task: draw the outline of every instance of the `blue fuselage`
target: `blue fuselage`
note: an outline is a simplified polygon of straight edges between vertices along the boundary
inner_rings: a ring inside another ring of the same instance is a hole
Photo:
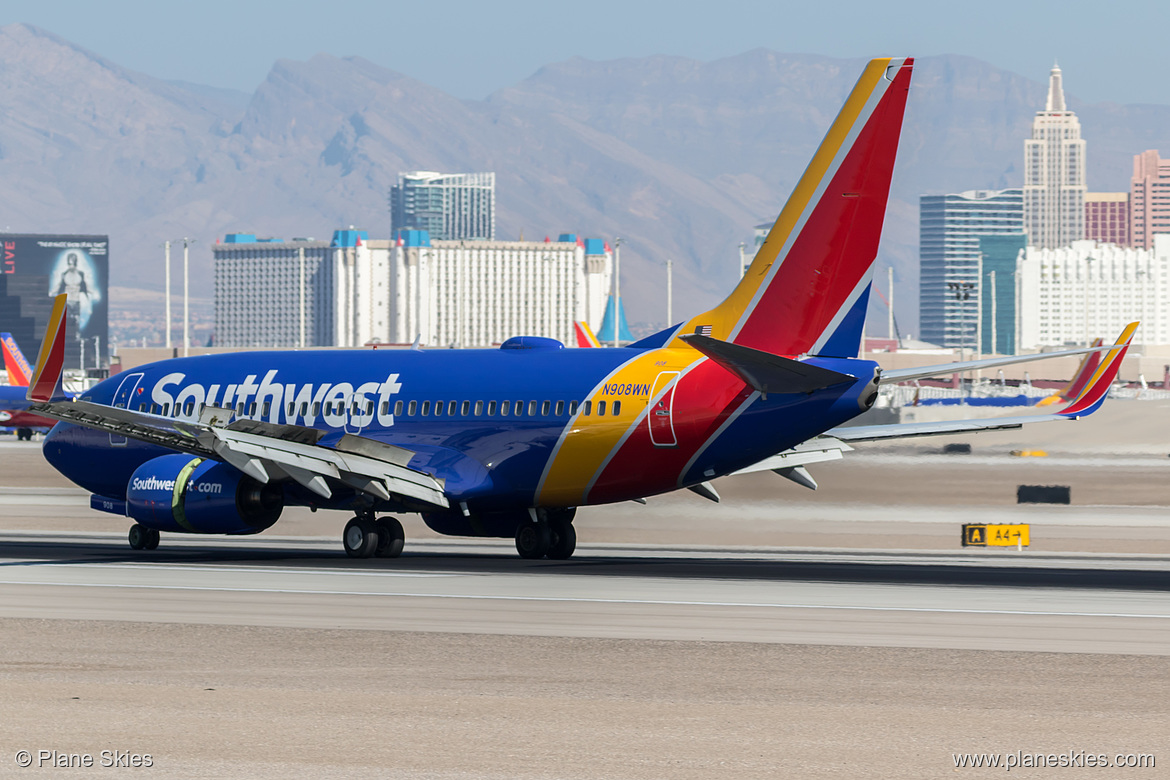
[[[81,399],[180,420],[197,420],[202,406],[231,407],[242,417],[324,430],[323,446],[350,432],[415,451],[410,467],[442,479],[451,502],[467,502],[485,509],[539,505],[541,481],[551,475],[550,460],[566,456],[569,434],[585,431],[621,447],[641,425],[648,425],[647,408],[654,394],[654,377],[632,382],[623,372],[633,359],[645,361],[648,349],[551,349],[322,351],[242,353],[174,359],[146,365],[109,378],[82,395]],[[653,448],[645,456],[646,478],[638,488],[597,491],[581,503],[601,503],[655,494],[733,471],[794,445],[863,411],[857,397],[875,370],[868,361],[830,359],[815,361],[835,370],[850,369],[859,382],[810,394],[753,396],[738,378],[715,366],[728,398],[740,393],[746,400],[735,416],[715,427],[720,408],[686,412],[678,402],[676,427],[708,425],[719,432],[694,456],[686,474],[658,472]],[[142,464],[169,451],[111,434],[61,423],[47,437],[43,450],[50,462],[71,480],[100,496],[124,499],[129,476]],[[706,361],[687,349],[678,386],[686,382],[688,369]],[[291,500],[326,506],[320,498],[299,492]],[[583,492],[598,476],[581,473]],[[659,349],[665,365],[678,350]]]

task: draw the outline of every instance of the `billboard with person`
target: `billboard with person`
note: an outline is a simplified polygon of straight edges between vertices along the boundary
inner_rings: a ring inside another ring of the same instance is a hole
[[[0,330],[10,332],[27,354],[35,355],[39,353],[41,335],[46,325],[54,296],[64,293],[68,296],[67,315],[68,339],[65,368],[99,368],[108,365],[109,340],[108,312],[109,244],[108,235],[0,234]]]

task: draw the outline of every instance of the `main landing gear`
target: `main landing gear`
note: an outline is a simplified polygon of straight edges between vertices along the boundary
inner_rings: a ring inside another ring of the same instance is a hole
[[[372,515],[357,515],[348,522],[343,533],[343,545],[348,556],[356,558],[368,558],[373,557],[394,558],[401,554],[404,544],[404,532],[401,524],[395,517],[385,517],[374,519]]]
[[[128,540],[131,547],[136,550],[153,550],[158,547],[160,539],[160,534],[158,530],[145,527],[139,524],[135,524],[129,529]]]
[[[535,517],[533,521],[521,523],[517,528],[515,538],[516,548],[521,557],[528,559],[539,559],[566,560],[574,554],[576,543],[576,533],[572,521],[575,514],[575,509],[539,509],[534,511]]]

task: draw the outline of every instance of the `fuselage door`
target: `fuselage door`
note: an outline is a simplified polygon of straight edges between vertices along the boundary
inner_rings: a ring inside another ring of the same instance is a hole
[[[130,409],[139,384],[143,377],[143,373],[134,373],[128,375],[122,380],[115,394],[112,405],[117,408]],[[127,442],[126,437],[110,433],[110,442],[112,446],[125,446]]]
[[[672,419],[673,399],[676,385],[674,381],[679,377],[679,371],[659,373],[655,381],[651,396],[653,403],[648,415],[648,421],[650,437],[652,444],[657,447],[676,447],[677,443]]]

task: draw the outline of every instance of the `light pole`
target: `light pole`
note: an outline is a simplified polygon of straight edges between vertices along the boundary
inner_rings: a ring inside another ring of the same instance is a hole
[[[894,316],[894,299],[893,286],[894,270],[892,266],[889,266],[887,272],[887,293],[888,297],[887,304],[888,313],[887,334],[887,338],[891,340],[895,339]]]
[[[991,270],[989,274],[991,319],[991,354],[998,354],[997,341],[997,325],[996,272]]]
[[[621,237],[615,239],[614,254],[614,303],[613,316],[614,320],[613,345],[615,348],[620,346],[620,330],[619,326],[620,320],[620,253]]]
[[[298,344],[299,348],[304,349],[306,345],[306,301],[305,278],[305,257],[304,246],[298,247],[299,273],[299,335]]]
[[[172,348],[172,327],[171,304],[171,278],[170,255],[171,241],[167,239],[164,243],[165,271],[164,296],[165,304],[165,346],[168,350]]]
[[[959,303],[960,325],[960,362],[965,356],[966,324],[966,302],[970,300],[973,291],[976,285],[972,282],[947,282],[947,289],[953,293],[955,300]],[[960,402],[963,398],[962,379],[960,375]]]
[[[188,356],[190,345],[189,312],[189,246],[196,240],[185,237],[183,239],[184,250],[183,255],[184,270],[183,289],[183,335],[184,356]]]
[[[673,324],[672,307],[672,259],[666,259],[667,280],[666,289],[667,294],[666,301],[666,324],[668,328]]]

